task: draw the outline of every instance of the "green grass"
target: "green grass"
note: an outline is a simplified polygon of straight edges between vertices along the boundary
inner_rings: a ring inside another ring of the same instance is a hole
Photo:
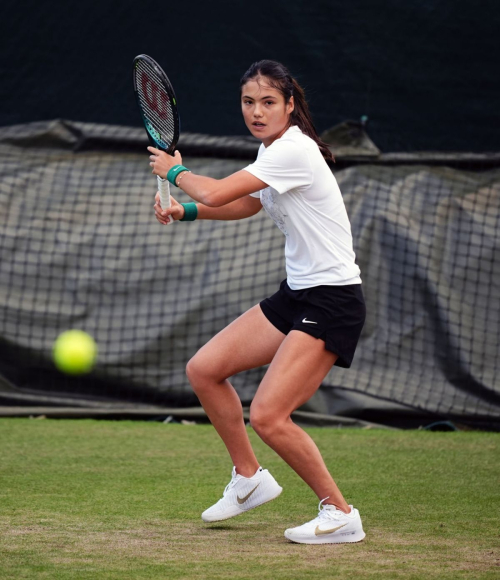
[[[309,429],[345,497],[360,510],[367,537],[361,544],[310,546],[289,543],[283,536],[284,528],[301,524],[316,516],[317,499],[305,484],[250,430],[260,462],[270,469],[285,490],[278,500],[220,525],[205,525],[199,514],[218,499],[230,478],[231,465],[222,443],[211,427],[132,422],[0,419],[0,578],[17,579],[200,579],[381,578],[423,579],[500,578],[499,521],[499,434],[470,432],[438,433],[340,429]]]

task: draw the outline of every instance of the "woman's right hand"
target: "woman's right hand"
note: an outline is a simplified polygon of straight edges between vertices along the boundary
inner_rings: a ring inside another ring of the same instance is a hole
[[[172,219],[176,221],[181,219],[184,217],[185,211],[184,207],[179,203],[170,195],[171,207],[164,209],[161,208],[160,201],[160,193],[156,192],[155,201],[154,207],[156,219],[163,225],[169,225],[168,216],[171,216]]]

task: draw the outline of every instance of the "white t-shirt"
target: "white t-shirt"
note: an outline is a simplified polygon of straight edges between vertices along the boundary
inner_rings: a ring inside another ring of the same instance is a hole
[[[286,237],[285,254],[288,286],[295,290],[321,285],[337,285],[360,284],[360,268],[356,265],[350,224],[341,193],[335,178],[323,157],[316,143],[296,126],[292,126],[267,148],[261,145],[255,162],[244,169],[270,186],[251,195],[260,199],[265,209]]]

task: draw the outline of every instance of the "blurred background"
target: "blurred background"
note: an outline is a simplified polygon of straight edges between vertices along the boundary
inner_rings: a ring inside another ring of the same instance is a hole
[[[369,315],[352,370],[333,369],[317,395],[297,415],[298,420],[326,425],[375,423],[400,427],[500,428],[500,296],[499,237],[500,150],[498,128],[500,8],[493,1],[431,0],[341,2],[318,0],[248,4],[228,1],[171,3],[150,1],[14,2],[6,0],[2,4],[0,68],[0,415],[96,416],[204,419],[183,371],[187,360],[214,334],[250,306],[272,293],[284,276],[283,237],[264,212],[240,223],[199,222],[162,228],[152,215],[155,182],[147,166],[146,141],[132,89],[132,58],[147,53],[161,64],[175,87],[181,116],[180,148],[186,165],[198,173],[220,178],[249,164],[255,156],[259,144],[246,134],[239,107],[239,79],[252,62],[265,58],[283,61],[305,89],[316,127],[330,144],[337,161],[332,168],[341,187],[351,221]],[[90,375],[72,378],[61,374],[52,364],[52,345],[59,332],[78,327],[94,335],[99,347],[98,365]],[[247,408],[266,369],[257,369],[234,378],[234,384]]]
[[[238,81],[252,62],[268,57],[285,63],[305,88],[319,132],[346,120],[369,116],[371,137],[382,151],[498,151],[498,98],[500,87],[498,67],[500,15],[494,1],[409,0],[403,3],[392,0],[342,2],[335,0],[277,0],[264,4],[216,0],[212,2],[165,2],[117,0],[84,0],[79,3],[18,1],[4,0],[0,29],[4,47],[0,56],[2,78],[0,124],[5,125],[60,118],[88,122],[139,126],[139,119],[130,89],[131,62],[138,53],[150,54],[161,64],[173,81],[181,109],[183,131],[218,135],[247,134],[239,112]]]

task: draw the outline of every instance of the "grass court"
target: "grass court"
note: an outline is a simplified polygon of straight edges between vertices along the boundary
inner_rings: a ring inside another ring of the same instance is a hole
[[[123,421],[0,419],[0,578],[5,579],[242,579],[342,578],[363,579],[500,579],[500,433],[401,431],[308,428],[346,499],[359,508],[367,538],[358,544],[308,546],[290,543],[282,536],[285,529],[316,517],[318,501],[306,485],[248,428],[262,466],[269,468],[284,489],[279,499],[239,517],[216,524],[203,524],[199,514],[218,499],[230,478],[231,464],[223,445],[211,426]]]

